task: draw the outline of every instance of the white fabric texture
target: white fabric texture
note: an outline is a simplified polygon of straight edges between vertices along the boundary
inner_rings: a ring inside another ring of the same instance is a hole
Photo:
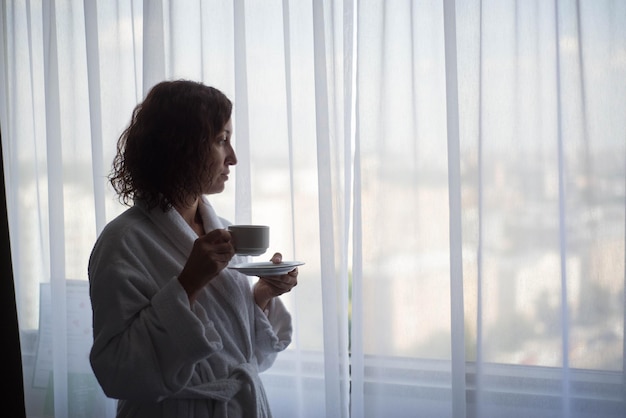
[[[271,229],[270,252],[281,251],[285,260],[303,261],[295,290],[279,298],[294,320],[292,342],[261,376],[274,418],[417,418],[622,418],[626,409],[625,369],[626,156],[626,2],[622,0],[360,0],[269,1],[178,0],[44,1],[4,0],[0,8],[0,124],[28,415],[115,417],[115,402],[105,396],[88,363],[91,331],[90,305],[84,291],[90,249],[105,225],[123,211],[106,180],[118,139],[134,107],[153,84],[164,79],[190,78],[218,88],[234,101],[234,142],[238,158],[224,192],[210,198],[217,212],[234,222],[268,224]],[[185,318],[202,330],[200,310]],[[205,352],[207,338],[185,349]],[[166,286],[160,292],[173,298],[178,292]]]
[[[139,202],[110,223],[104,230],[96,243],[89,267],[90,292],[94,315],[94,344],[90,358],[96,376],[108,397],[121,399],[119,417],[187,416],[192,417],[227,417],[238,416],[271,417],[259,372],[271,366],[278,352],[284,350],[291,341],[291,319],[280,300],[273,300],[269,308],[270,321],[254,301],[248,278],[233,270],[225,269],[203,290],[191,308],[186,293],[176,278],[183,266],[197,236],[176,210],[164,212],[159,208],[148,210]],[[205,228],[210,230],[224,227],[228,224],[218,218],[206,198],[199,206]]]

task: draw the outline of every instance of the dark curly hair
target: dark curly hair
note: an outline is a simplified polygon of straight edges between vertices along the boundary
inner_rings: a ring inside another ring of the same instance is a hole
[[[112,171],[108,178],[122,203],[128,205],[136,199],[141,199],[151,208],[158,206],[165,210],[177,205],[185,205],[201,194],[203,181],[213,163],[210,144],[231,118],[232,103],[221,91],[197,82],[182,80],[160,82],[152,88],[143,102],[136,106],[129,125],[119,138]]]

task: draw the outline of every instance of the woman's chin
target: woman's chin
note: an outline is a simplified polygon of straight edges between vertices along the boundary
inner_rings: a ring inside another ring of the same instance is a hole
[[[220,182],[216,184],[214,184],[208,189],[204,191],[204,194],[209,195],[213,194],[217,194],[223,192],[225,188],[225,186],[224,182]]]

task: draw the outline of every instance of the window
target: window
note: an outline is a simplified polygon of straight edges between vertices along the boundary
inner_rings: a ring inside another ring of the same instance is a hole
[[[248,220],[272,226],[272,245],[290,258],[304,261],[297,290],[284,298],[295,318],[295,341],[263,377],[276,416],[411,417],[421,414],[440,417],[621,417],[626,409],[624,385],[624,302],[626,222],[626,125],[626,5],[616,0],[508,2],[497,1],[387,2],[202,1],[181,8],[173,1],[148,2],[5,2],[2,9],[0,107],[8,212],[29,416],[65,416],[91,409],[95,416],[113,417],[114,403],[104,398],[84,361],[89,339],[74,340],[72,324],[89,318],[73,309],[72,301],[85,300],[87,259],[99,230],[122,210],[106,182],[116,140],[145,91],[162,78],[191,78],[220,87],[235,103],[233,142],[241,158],[224,193],[211,198],[219,213],[235,221]]]

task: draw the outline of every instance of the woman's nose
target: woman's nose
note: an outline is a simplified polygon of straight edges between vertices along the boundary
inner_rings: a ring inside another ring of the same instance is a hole
[[[226,161],[229,165],[236,165],[238,161],[234,149],[231,147],[228,155]]]

